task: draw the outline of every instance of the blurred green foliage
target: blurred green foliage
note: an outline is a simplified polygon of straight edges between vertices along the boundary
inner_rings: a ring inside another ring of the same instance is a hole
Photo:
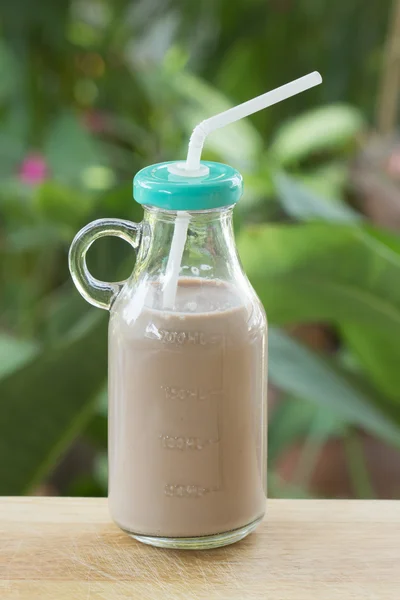
[[[106,493],[106,316],[86,305],[71,284],[67,267],[67,249],[77,229],[96,217],[114,216],[140,221],[142,211],[131,199],[131,177],[144,165],[184,157],[189,132],[199,120],[317,68],[324,74],[325,85],[209,136],[203,158],[231,163],[244,173],[246,193],[236,210],[237,240],[243,263],[273,325],[323,322],[335,330],[339,350],[329,357],[319,355],[273,326],[270,336],[270,380],[287,396],[270,420],[270,478],[272,493],[304,495],[308,491],[282,487],[274,468],[279,457],[296,439],[305,438],[320,446],[331,437],[345,438],[362,429],[393,445],[400,446],[399,373],[400,283],[400,243],[397,237],[376,229],[347,203],[348,166],[372,120],[389,6],[388,1],[252,0],[208,0],[198,3],[169,0],[37,0],[15,0],[2,7],[0,56],[0,494],[24,494],[46,476],[78,435],[86,441],[95,454],[91,473],[71,478],[62,493],[93,494]],[[130,250],[116,239],[102,239],[90,251],[89,267],[100,278],[114,280],[128,275],[123,266],[129,264]]]

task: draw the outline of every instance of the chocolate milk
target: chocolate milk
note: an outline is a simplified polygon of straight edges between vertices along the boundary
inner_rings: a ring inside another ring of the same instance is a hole
[[[178,286],[175,311],[163,311],[161,295],[154,286],[151,294],[139,300],[137,295],[130,299],[121,294],[116,310],[111,315],[109,335],[109,499],[112,516],[120,527],[135,534],[165,537],[193,537],[217,534],[244,527],[264,514],[266,465],[263,461],[265,450],[262,434],[265,406],[263,401],[265,380],[265,317],[263,311],[246,307],[227,284],[196,279],[181,279]]]

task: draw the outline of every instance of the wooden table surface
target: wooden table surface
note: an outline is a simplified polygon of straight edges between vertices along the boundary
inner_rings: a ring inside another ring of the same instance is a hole
[[[27,498],[0,498],[0,599],[5,600],[83,600],[158,599],[173,600],[212,599],[269,600],[383,600],[400,598],[400,501],[343,501],[269,500],[267,517],[258,530],[246,539],[232,546],[209,551],[176,551],[152,548],[136,542],[118,529],[110,520],[105,499]]]

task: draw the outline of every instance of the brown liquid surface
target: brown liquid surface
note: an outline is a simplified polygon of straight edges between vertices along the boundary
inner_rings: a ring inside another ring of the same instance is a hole
[[[171,537],[190,537],[217,534],[244,526],[261,516],[265,506],[262,427],[263,415],[263,387],[265,383],[264,327],[249,328],[248,311],[227,285],[203,284],[193,278],[179,282],[175,313],[144,307],[129,325],[129,304],[112,315],[110,324],[109,387],[109,456],[110,460],[109,499],[112,516],[122,528],[138,534]]]

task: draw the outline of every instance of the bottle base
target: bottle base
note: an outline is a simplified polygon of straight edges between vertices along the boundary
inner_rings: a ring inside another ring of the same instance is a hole
[[[136,540],[149,545],[156,547],[176,549],[181,549],[196,550],[216,548],[232,544],[242,539],[251,533],[258,525],[262,521],[262,516],[249,524],[240,528],[226,532],[212,535],[196,537],[176,537],[178,538],[140,535],[125,530],[128,534]]]

